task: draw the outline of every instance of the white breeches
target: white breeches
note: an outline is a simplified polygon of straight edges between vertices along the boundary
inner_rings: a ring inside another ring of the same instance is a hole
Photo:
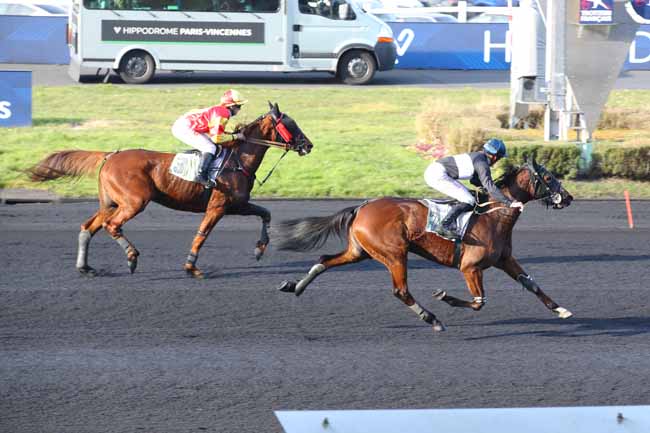
[[[214,155],[217,148],[207,134],[203,133],[199,133],[191,129],[188,122],[185,118],[181,117],[172,125],[172,133],[177,139],[190,146],[202,152],[207,152]]]
[[[448,175],[443,165],[433,161],[427,168],[424,173],[424,177],[427,184],[432,188],[440,192],[461,202],[471,205],[475,205],[475,200],[472,194],[459,182]]]

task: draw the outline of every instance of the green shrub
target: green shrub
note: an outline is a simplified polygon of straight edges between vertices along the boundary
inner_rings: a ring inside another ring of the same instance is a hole
[[[618,177],[635,180],[650,180],[650,147],[628,148],[616,148],[612,147],[604,150],[601,157],[598,162],[598,169],[600,174],[605,177]]]
[[[575,146],[554,146],[532,145],[523,145],[508,148],[509,157],[505,160],[505,166],[514,165],[520,165],[524,163],[528,157],[533,157],[538,163],[543,165],[557,177],[562,178],[575,179],[578,175],[578,170],[581,151]]]

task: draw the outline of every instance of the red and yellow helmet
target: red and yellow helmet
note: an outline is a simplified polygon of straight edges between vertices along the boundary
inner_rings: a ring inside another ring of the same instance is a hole
[[[221,105],[228,107],[238,105],[242,105],[247,102],[237,90],[229,89],[223,95],[220,100]]]

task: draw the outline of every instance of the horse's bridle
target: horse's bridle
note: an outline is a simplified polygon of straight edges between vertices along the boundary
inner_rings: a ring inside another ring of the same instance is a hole
[[[531,174],[529,178],[529,184],[533,184],[533,200],[545,200],[551,203],[555,206],[559,205],[563,200],[561,192],[561,182],[558,181],[558,191],[553,191],[546,181],[544,180],[543,176],[539,174],[535,166],[527,162],[525,166]]]
[[[306,142],[303,138],[296,143],[293,135],[282,121],[284,115],[282,112],[278,118],[273,111],[270,111],[265,114],[260,116],[254,121],[251,123],[257,123],[267,116],[271,115],[273,126],[276,133],[280,137],[281,141],[270,140],[254,138],[246,138],[245,141],[270,147],[277,147],[285,150],[286,151],[293,150],[299,153],[303,153]]]

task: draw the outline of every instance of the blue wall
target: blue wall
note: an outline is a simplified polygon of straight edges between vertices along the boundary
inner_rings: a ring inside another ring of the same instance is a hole
[[[0,16],[0,63],[50,64],[69,64],[69,55],[66,38],[67,17],[52,17]]]
[[[0,71],[0,127],[31,126],[32,118],[31,71]]]
[[[506,70],[510,68],[505,55],[505,36],[508,24],[389,23],[394,33],[398,46],[398,59],[397,68],[436,69],[489,69]],[[0,63],[69,64],[69,55],[66,43],[66,17],[34,17],[0,16]],[[650,25],[642,25],[638,30],[635,43],[625,64],[624,70],[650,70]]]
[[[415,23],[389,23],[393,31],[398,47],[398,57],[397,68],[442,69],[482,69],[507,70],[510,66],[505,57],[505,38],[508,24],[504,23],[493,24]],[[650,25],[641,25],[623,70],[650,70]]]

